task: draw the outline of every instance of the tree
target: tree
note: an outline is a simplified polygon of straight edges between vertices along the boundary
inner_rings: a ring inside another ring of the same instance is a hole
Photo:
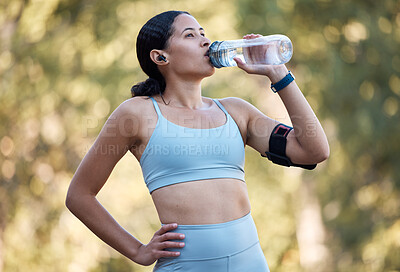
[[[396,166],[399,162],[398,122],[399,118],[398,110],[400,91],[400,56],[398,51],[400,40],[399,2],[389,0],[381,2],[365,1],[284,1],[270,2],[253,0],[249,2],[238,0],[240,22],[239,28],[244,32],[283,33],[288,35],[294,43],[294,56],[290,64],[295,72],[303,90],[313,107],[323,119],[323,124],[328,133],[331,147],[331,157],[323,170],[318,177],[313,177],[324,220],[328,233],[325,243],[333,254],[333,271],[384,271],[392,269],[399,269],[399,246],[393,233],[399,231],[399,170]],[[305,172],[302,179],[308,179],[309,175]]]

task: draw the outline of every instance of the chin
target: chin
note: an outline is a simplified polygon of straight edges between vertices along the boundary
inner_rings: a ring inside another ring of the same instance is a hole
[[[207,77],[211,76],[215,73],[215,69],[213,66],[212,69],[208,75],[207,76]]]
[[[215,68],[212,66],[210,66],[210,70],[209,68],[206,73],[206,77],[212,76],[215,72]]]
[[[212,68],[201,70],[202,71],[197,71],[198,76],[202,79],[205,78],[212,76],[215,72],[215,68],[214,67],[210,67]]]

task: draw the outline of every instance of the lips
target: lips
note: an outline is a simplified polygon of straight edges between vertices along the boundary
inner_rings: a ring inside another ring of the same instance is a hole
[[[209,50],[207,50],[207,53],[206,51],[205,56],[209,57]]]

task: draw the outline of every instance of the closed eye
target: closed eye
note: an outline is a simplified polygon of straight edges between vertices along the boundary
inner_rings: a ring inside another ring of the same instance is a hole
[[[201,36],[205,37],[204,29],[201,27],[199,28],[199,32],[194,28],[190,27],[186,28],[182,31],[182,35],[185,31],[193,31],[191,32],[190,32],[186,35],[183,37],[194,37],[195,35],[194,33],[200,33]]]
[[[190,34],[185,35],[185,37],[192,37],[196,36],[192,33],[188,33]],[[205,37],[205,33],[200,33],[201,36]]]

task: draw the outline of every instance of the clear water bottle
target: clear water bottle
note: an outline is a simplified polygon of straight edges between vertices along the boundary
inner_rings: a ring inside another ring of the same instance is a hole
[[[260,64],[277,65],[287,63],[291,58],[293,53],[293,49],[291,41],[287,36],[278,34],[274,35],[264,36],[252,39],[247,39],[223,41],[216,41],[211,44],[209,48],[209,55],[210,61],[215,68],[236,66],[237,65],[233,58],[239,58],[244,62],[248,64]]]

